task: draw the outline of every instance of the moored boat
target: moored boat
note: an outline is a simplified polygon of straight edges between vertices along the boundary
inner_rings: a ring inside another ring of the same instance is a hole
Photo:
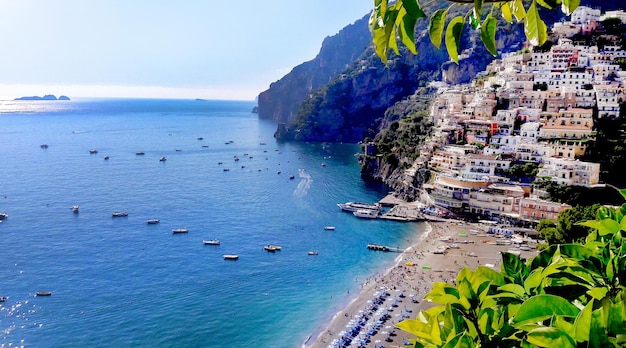
[[[379,217],[379,212],[378,210],[364,209],[360,209],[358,210],[353,212],[353,215],[360,218],[374,219]]]
[[[151,219],[147,220],[147,224],[156,224],[160,223],[160,220],[155,218],[153,219]]]
[[[92,154],[96,154],[99,152],[95,149],[92,149],[88,151],[90,152],[88,153]]]
[[[335,230],[335,226],[326,226],[325,225],[324,230]]]
[[[79,213],[79,207],[78,205],[74,205],[69,209],[71,209],[73,213]]]
[[[8,218],[9,215],[7,213],[1,212],[0,213],[0,220],[4,220],[4,219]]]
[[[9,298],[5,296],[0,296],[0,302],[4,302]]]
[[[188,229],[186,228],[176,228],[178,229],[173,229],[172,232],[174,234],[188,233]]]
[[[34,294],[37,296],[50,296],[53,294],[49,291],[38,291]]]
[[[282,250],[282,247],[277,245],[266,245],[265,247],[264,245],[264,250],[268,251],[269,252],[273,252]]]
[[[145,152],[139,151],[135,153],[137,154],[135,155],[145,155]]]
[[[309,250],[308,255],[318,255],[318,251],[310,251]]]
[[[217,239],[213,239],[211,240],[203,240],[203,244],[206,245],[220,245],[220,241]]]
[[[360,209],[364,209],[375,210],[380,211],[381,208],[380,204],[373,204],[358,202],[346,202],[348,203],[338,204],[336,205],[341,208],[341,210],[345,211],[354,212]]]
[[[45,149],[49,148],[48,147],[48,145],[47,144],[44,144],[40,145],[40,148]]]
[[[238,260],[239,256],[238,255],[226,254],[227,255],[223,255],[224,260]]]
[[[128,213],[126,212],[114,212],[113,214],[112,212],[112,217],[124,217],[128,216]]]
[[[164,162],[167,160],[166,157],[162,156],[163,157],[160,157],[159,161]]]

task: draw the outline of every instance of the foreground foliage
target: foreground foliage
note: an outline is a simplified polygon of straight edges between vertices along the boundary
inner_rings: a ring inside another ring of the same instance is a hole
[[[578,224],[593,229],[583,243],[551,245],[532,259],[525,262],[515,255],[503,252],[500,272],[481,266],[477,267],[475,271],[465,268],[457,275],[455,286],[440,282],[434,283],[432,289],[424,298],[439,305],[419,313],[416,319],[399,322],[398,327],[417,336],[414,347],[617,347],[626,345],[626,217],[626,203],[619,208],[613,209],[602,207],[596,212],[596,219]],[[626,198],[626,191],[621,194]]]
[[[539,6],[550,9],[558,7],[568,16],[580,5],[580,0],[532,0],[525,6],[523,0],[447,0],[451,5],[445,9],[439,9],[430,14],[428,30],[431,41],[438,49],[444,41],[451,60],[457,63],[461,42],[461,38],[466,23],[474,30],[480,30],[480,38],[487,50],[493,55],[497,55],[496,39],[497,17],[501,16],[508,23],[523,23],[525,35],[530,43],[535,46],[539,46],[547,41],[547,26],[539,14]],[[419,19],[428,17],[418,0],[398,0],[389,4],[390,0],[374,0],[374,9],[371,14],[369,24],[377,54],[382,61],[386,63],[390,49],[399,55],[398,38],[413,54],[417,54],[417,49],[415,43],[415,27]],[[455,16],[448,21],[448,16],[454,6],[468,6],[466,14]]]

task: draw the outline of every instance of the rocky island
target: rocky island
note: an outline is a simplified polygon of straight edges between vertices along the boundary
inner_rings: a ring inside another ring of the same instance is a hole
[[[15,98],[14,100],[19,101],[27,100],[30,101],[34,101],[32,100],[39,101],[51,101],[49,100],[55,101],[59,100],[59,101],[63,100],[67,101],[71,99],[70,98],[66,96],[62,95],[57,98],[55,95],[44,95],[43,97],[39,96],[27,96]]]

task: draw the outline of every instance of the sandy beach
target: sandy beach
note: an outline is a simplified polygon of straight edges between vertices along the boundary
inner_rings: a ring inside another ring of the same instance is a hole
[[[396,258],[396,263],[381,276],[368,277],[362,284],[360,294],[345,308],[334,315],[327,327],[321,329],[305,343],[302,347],[403,347],[412,336],[394,327],[397,323],[407,318],[413,319],[420,310],[427,308],[433,304],[423,300],[423,296],[430,290],[432,282],[443,281],[452,284],[458,272],[465,266],[474,269],[479,265],[491,267],[499,271],[501,262],[500,252],[510,249],[519,251],[522,258],[529,258],[536,255],[536,250],[522,251],[511,245],[496,245],[497,235],[486,234],[487,226],[454,220],[447,220],[440,222],[429,222],[430,227],[413,246],[408,248]],[[445,254],[433,253],[439,247],[446,248]]]

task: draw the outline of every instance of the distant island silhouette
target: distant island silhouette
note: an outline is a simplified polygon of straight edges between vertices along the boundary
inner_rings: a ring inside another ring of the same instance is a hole
[[[57,98],[55,95],[44,95],[43,97],[39,96],[27,96],[15,98],[14,100],[47,100],[55,100],[53,101],[60,100],[70,100],[70,98],[66,96],[62,95]]]

